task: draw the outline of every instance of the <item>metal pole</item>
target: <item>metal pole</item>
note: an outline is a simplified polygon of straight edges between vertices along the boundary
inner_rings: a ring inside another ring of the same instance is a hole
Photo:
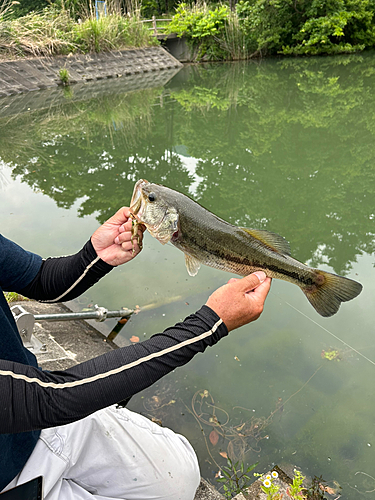
[[[131,316],[134,312],[134,310],[128,309],[124,309],[112,311],[108,311],[106,308],[96,306],[95,310],[86,312],[68,313],[50,314],[46,314],[34,315],[36,321],[45,321],[50,322],[57,321],[61,321],[89,319],[94,319],[100,322],[110,318],[126,318]]]

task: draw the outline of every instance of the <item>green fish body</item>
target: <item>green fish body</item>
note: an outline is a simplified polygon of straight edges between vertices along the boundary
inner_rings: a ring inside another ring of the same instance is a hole
[[[268,231],[237,227],[221,219],[181,193],[166,187],[140,180],[135,185],[130,208],[136,222],[134,231],[135,235],[137,223],[143,223],[152,235],[163,244],[170,242],[184,252],[187,270],[191,276],[196,275],[201,264],[244,276],[258,270],[264,271],[268,277],[285,280],[298,285],[319,314],[326,317],[333,315],[338,311],[341,302],[353,299],[362,291],[362,285],[353,280],[307,266],[291,257],[289,244],[283,237]]]

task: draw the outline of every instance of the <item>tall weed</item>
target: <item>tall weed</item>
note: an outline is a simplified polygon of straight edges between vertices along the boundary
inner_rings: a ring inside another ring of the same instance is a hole
[[[118,14],[113,14],[106,17],[102,17],[98,19],[91,17],[80,23],[75,24],[73,30],[73,41],[80,51],[87,52],[98,52],[112,50],[117,48],[132,47],[140,47],[150,45],[157,43],[156,39],[150,35],[143,23],[141,23],[135,18],[124,17]]]
[[[53,8],[48,8],[40,13],[31,13],[23,17],[12,20],[4,21],[0,21],[0,53],[10,56],[43,56],[57,54],[67,54],[75,48],[71,38],[72,21],[66,12],[56,12]]]
[[[6,21],[0,17],[0,57],[46,56],[79,52],[83,53],[104,51],[127,48],[143,47],[159,43],[152,36],[137,15],[131,17],[113,13],[98,19],[92,14],[83,20],[75,21],[68,10],[60,10],[55,7],[51,6],[38,13],[31,13],[20,18]]]

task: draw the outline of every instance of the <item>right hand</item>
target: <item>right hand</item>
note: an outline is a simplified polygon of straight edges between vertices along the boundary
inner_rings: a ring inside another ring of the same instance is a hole
[[[264,303],[270,289],[271,279],[266,277],[266,274],[262,271],[258,271],[241,279],[230,279],[228,283],[215,291],[207,300],[206,305],[212,309],[223,321],[229,331],[233,330],[253,321],[259,317],[263,310]]]
[[[114,214],[114,215],[95,231],[91,238],[91,241],[98,256],[107,263],[113,266],[117,266],[130,261],[141,251],[143,234],[146,228],[141,223],[138,228],[138,240],[132,237],[132,220],[130,216],[130,209],[127,207],[123,207]]]

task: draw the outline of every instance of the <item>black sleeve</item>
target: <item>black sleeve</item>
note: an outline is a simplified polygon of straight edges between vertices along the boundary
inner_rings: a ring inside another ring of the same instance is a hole
[[[71,300],[80,295],[98,281],[114,267],[98,258],[90,239],[79,253],[74,255],[65,257],[49,258],[44,260],[38,273],[31,283],[30,283],[19,292],[25,296],[39,301],[50,302],[66,301]]]
[[[189,316],[184,321],[141,343],[114,350],[64,371],[46,372],[34,367],[0,359],[0,433],[17,433],[67,424],[80,419],[98,410],[123,400],[149,386],[177,367],[185,364],[199,352],[203,352],[208,346],[212,346],[229,333],[219,316],[207,306],[203,306],[198,312]]]

